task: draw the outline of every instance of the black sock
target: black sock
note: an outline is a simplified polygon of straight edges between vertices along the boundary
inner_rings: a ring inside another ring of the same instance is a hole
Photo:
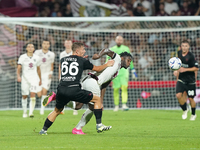
[[[94,109],[94,114],[96,118],[96,124],[100,124],[101,123],[102,113],[102,109]]]
[[[183,111],[187,110],[187,106],[185,102],[182,106],[181,104],[180,107],[181,107]]]
[[[43,129],[43,130],[47,131],[46,130],[54,123],[52,122],[47,118],[44,124]]]
[[[192,110],[192,115],[195,115],[195,112],[196,108],[191,108]]]

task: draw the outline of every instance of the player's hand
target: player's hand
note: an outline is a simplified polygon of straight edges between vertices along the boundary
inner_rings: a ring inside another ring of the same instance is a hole
[[[186,69],[186,68],[181,67],[178,71],[181,73],[188,71]]]
[[[107,64],[106,62],[107,66],[108,67],[113,66],[115,62],[114,60],[108,60]]]
[[[94,60],[99,59],[101,57],[97,54],[94,54],[92,58]]]
[[[139,77],[138,76],[135,69],[134,68],[131,70],[132,74],[132,79],[135,80]]]
[[[174,71],[173,74],[173,75],[177,77],[179,74],[179,72],[178,71]]]
[[[43,85],[42,84],[41,79],[39,82],[39,86]]]
[[[17,82],[21,82],[21,77],[17,77]]]
[[[88,58],[88,55],[84,55],[86,56],[83,56],[83,58]]]
[[[52,78],[52,74],[49,74],[49,79],[51,79]]]

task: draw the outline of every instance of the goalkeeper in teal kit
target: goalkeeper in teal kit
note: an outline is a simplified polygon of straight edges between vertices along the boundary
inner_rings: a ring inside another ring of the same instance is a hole
[[[115,108],[114,111],[118,111],[119,107],[119,90],[121,87],[122,93],[121,91],[122,101],[122,109],[126,111],[129,109],[126,104],[128,99],[128,90],[127,92],[128,87],[129,75],[129,70],[127,69],[122,68],[118,73],[118,75],[113,81],[113,87],[114,91],[113,92]],[[118,54],[123,53],[121,52],[126,52],[130,53],[130,51],[128,47],[124,45],[122,45],[123,43],[123,37],[121,36],[117,36],[115,41],[117,45],[114,45],[116,46],[109,48],[113,51]],[[137,78],[137,76],[136,72],[134,68],[133,62],[131,62],[130,67],[132,73],[132,77],[133,79]],[[109,58],[110,57],[107,57],[107,61]]]

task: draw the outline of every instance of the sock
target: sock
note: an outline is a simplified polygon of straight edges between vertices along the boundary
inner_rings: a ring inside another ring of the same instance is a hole
[[[96,124],[100,124],[101,123],[102,113],[102,109],[94,109],[94,114],[96,118]]]
[[[122,91],[121,95],[122,93],[122,103],[125,104],[127,103],[128,97],[128,93],[127,88],[129,87],[122,85],[121,89]]]
[[[27,113],[27,98],[25,99],[22,98],[21,104],[22,103],[23,112],[24,114]]]
[[[116,106],[120,105],[119,104],[119,88],[114,88],[113,94],[114,100],[115,107]]]
[[[187,110],[187,106],[185,102],[182,106],[181,104],[180,107],[181,107],[183,111]]]
[[[89,122],[93,115],[93,111],[89,110],[91,109],[86,109],[86,110],[83,114],[81,119],[77,125],[76,124],[76,129],[80,130],[81,129]]]
[[[196,106],[195,108],[191,108],[192,110],[192,115],[195,115]]]
[[[36,99],[35,97],[31,97],[30,99],[29,108],[29,116],[32,115],[35,107]]]
[[[47,129],[54,123],[52,122],[47,118],[45,121],[43,128],[43,130],[47,131]]]
[[[41,106],[40,113],[43,113],[44,115],[44,110],[45,106],[43,106],[43,100],[48,96],[46,95],[42,95],[41,100]]]

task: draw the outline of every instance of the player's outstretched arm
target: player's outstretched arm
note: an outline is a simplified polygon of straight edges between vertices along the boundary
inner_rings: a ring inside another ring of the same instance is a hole
[[[104,55],[107,55],[111,57],[111,59],[114,55],[116,53],[112,51],[108,48],[104,49],[102,49],[98,54],[94,54],[92,58],[93,59],[95,60],[98,59]]]
[[[113,66],[115,61],[114,60],[110,60],[105,64],[100,66],[96,66],[94,65],[92,70],[95,71],[100,72],[106,68],[109,67]]]

